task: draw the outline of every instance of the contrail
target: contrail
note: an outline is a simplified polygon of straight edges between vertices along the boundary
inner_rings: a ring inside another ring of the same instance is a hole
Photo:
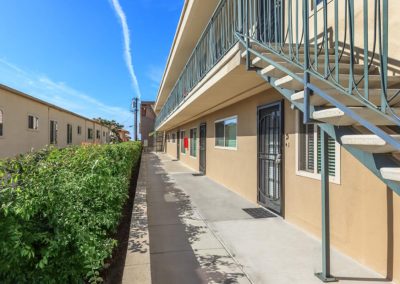
[[[134,68],[132,61],[132,58],[130,44],[130,35],[129,28],[127,23],[126,16],[119,2],[119,0],[111,0],[111,2],[116,13],[116,14],[120,20],[122,28],[123,35],[124,41],[124,59],[131,77],[132,83],[137,96],[140,98],[141,94],[138,81],[135,73]]]

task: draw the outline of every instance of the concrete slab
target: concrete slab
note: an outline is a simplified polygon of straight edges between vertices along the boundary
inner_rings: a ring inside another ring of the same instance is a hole
[[[303,284],[321,283],[313,274],[320,271],[321,255],[321,246],[320,241],[303,231],[289,224],[281,218],[254,219],[241,209],[258,206],[245,200],[233,192],[203,176],[192,176],[193,170],[186,168],[179,162],[172,162],[173,158],[166,155],[149,154],[148,170],[153,169],[152,162],[156,168],[150,178],[155,180],[148,182],[155,187],[149,189],[148,198],[149,214],[159,226],[150,225],[150,247],[154,247],[155,253],[150,254],[153,283],[270,283],[274,284],[297,283]],[[340,279],[340,283],[378,283],[387,282],[384,277],[359,264],[350,258],[332,249],[332,273]],[[174,219],[175,223],[167,223]],[[151,242],[153,233],[155,239]]]
[[[176,181],[176,177],[182,175],[192,176],[193,171],[187,168],[179,162],[172,161],[170,157],[165,156],[161,159],[153,154],[144,154],[142,159],[146,160],[146,170],[148,174],[146,182],[147,197],[146,195],[150,251],[151,273],[152,283],[172,284],[187,283],[250,283],[242,269],[225,249],[214,233],[210,230],[195,206],[190,195],[181,188]]]

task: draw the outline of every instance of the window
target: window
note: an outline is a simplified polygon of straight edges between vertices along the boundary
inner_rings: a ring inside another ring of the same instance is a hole
[[[71,124],[67,124],[67,144],[72,144],[72,126]]]
[[[198,156],[197,155],[197,128],[192,128],[194,129],[190,129],[190,155],[194,157]]]
[[[321,166],[321,145],[320,128],[316,125],[307,125],[303,124],[303,115],[302,113],[298,116],[299,122],[299,127],[297,144],[298,158],[298,168],[299,174],[305,173],[306,175],[311,177],[320,178]],[[340,145],[332,138],[328,136],[328,156],[329,174],[332,180],[330,181],[339,182],[339,173]]]
[[[36,130],[38,129],[39,119],[40,118],[30,115],[28,115],[28,129]]]
[[[100,136],[100,130],[96,130],[96,138],[98,139],[102,138]]]
[[[166,136],[167,143],[168,142],[170,142],[170,136],[169,132]]]
[[[172,143],[176,143],[176,137],[175,133],[172,133]]]
[[[82,131],[82,130],[81,126],[77,126],[77,134],[80,135],[81,135]]]
[[[180,149],[181,153],[185,154],[186,152],[184,140],[185,136],[185,131],[181,131],[180,134],[180,140],[181,138],[180,145]]]
[[[50,144],[55,145],[57,144],[58,125],[58,123],[56,121],[50,120]]]
[[[92,128],[88,128],[88,139],[91,140],[93,139],[93,129]]]
[[[219,147],[230,148],[236,148],[237,146],[237,116],[229,118],[222,120],[216,121],[215,124],[215,146]]]
[[[106,135],[105,131],[103,131],[103,137],[107,136]]]
[[[3,112],[4,111],[0,110],[0,137],[4,136],[3,135]]]

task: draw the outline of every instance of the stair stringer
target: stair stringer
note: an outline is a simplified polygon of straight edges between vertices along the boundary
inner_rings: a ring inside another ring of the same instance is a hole
[[[353,156],[365,166],[376,176],[382,181],[397,194],[400,195],[400,183],[384,179],[381,174],[380,168],[385,167],[400,167],[400,163],[395,160],[391,155],[387,154],[375,154],[369,153],[347,145],[343,145],[340,141],[340,137],[344,135],[353,134],[357,134],[349,127],[336,127],[330,124],[320,123],[319,122],[318,126],[323,129],[326,133],[336,141]],[[290,90],[284,89],[279,87],[274,84],[277,79],[263,75],[258,72],[259,75],[286,98],[290,102],[298,109],[304,113],[304,104],[292,101],[291,97],[295,92]],[[315,109],[314,106],[310,105],[310,110],[311,114]]]

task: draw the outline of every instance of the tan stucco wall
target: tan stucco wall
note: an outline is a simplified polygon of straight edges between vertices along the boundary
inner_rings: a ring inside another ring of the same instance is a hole
[[[343,147],[340,152],[341,158],[340,184],[331,183],[331,236],[333,246],[386,277],[388,273],[393,274],[394,280],[400,283],[400,245],[396,240],[400,239],[400,197],[387,190],[386,186],[350,154]],[[207,122],[207,176],[231,189],[252,202],[257,203],[257,107],[263,105],[283,99],[273,90],[269,90],[263,93],[247,99],[192,122],[178,127],[186,130],[186,135],[189,136],[189,129],[193,127],[199,127],[200,123]],[[296,175],[296,111],[291,110],[289,102],[285,101],[284,114],[284,144],[284,218],[289,222],[295,224],[316,236],[320,238],[321,217],[320,180]],[[237,150],[218,149],[214,147],[214,121],[235,115],[238,117],[238,125]],[[180,160],[192,168],[198,170],[198,153],[196,158],[181,154]],[[176,158],[176,144],[169,142],[166,152]],[[172,129],[166,133],[176,132],[177,129]],[[387,264],[387,258],[393,265]],[[388,201],[392,200],[393,206]]]
[[[36,101],[2,88],[0,88],[0,108],[3,112],[3,121],[4,119],[3,130],[4,134],[0,139],[0,158],[11,157],[18,154],[40,149],[44,147],[50,143],[50,120],[57,121],[58,125],[58,134],[57,132],[58,147],[67,147],[67,123],[72,125],[72,145],[79,145],[85,142],[92,142],[87,140],[87,127],[94,127],[94,123],[101,132],[101,138],[95,141],[97,143],[106,143],[108,136],[104,137],[102,135],[103,130],[108,134],[109,130],[105,127],[90,120]],[[37,130],[28,129],[28,115],[32,115],[39,118],[39,126]],[[82,134],[78,136],[77,131],[78,125],[82,127]]]

